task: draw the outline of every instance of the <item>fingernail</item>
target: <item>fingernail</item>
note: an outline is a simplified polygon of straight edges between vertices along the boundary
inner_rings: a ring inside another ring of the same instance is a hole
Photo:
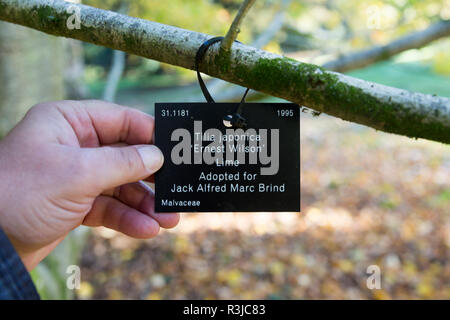
[[[146,168],[152,173],[160,169],[163,164],[164,160],[164,156],[159,148],[153,145],[147,145],[149,146],[144,146],[138,147],[138,151],[143,162]]]

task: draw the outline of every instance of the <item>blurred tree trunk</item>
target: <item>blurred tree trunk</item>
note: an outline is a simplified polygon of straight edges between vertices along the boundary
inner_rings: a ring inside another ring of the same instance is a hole
[[[80,100],[86,98],[88,94],[87,88],[83,81],[83,76],[85,65],[84,61],[83,48],[82,42],[77,40],[69,39],[64,39],[65,53],[65,69],[64,73],[65,87],[65,93],[66,99]],[[81,3],[81,0],[65,0],[73,3]]]
[[[0,21],[0,137],[4,136],[24,115],[29,108],[39,102],[62,99],[64,95],[63,66],[64,58],[63,39],[49,36],[31,29]]]
[[[83,53],[83,49],[82,42],[77,40],[68,39],[64,39],[65,55],[65,69],[64,73],[65,89],[65,95],[66,99],[70,99],[77,100],[84,99],[88,96],[88,91],[86,86],[83,81],[83,75],[85,66]]]
[[[118,87],[120,81],[125,68],[126,56],[125,52],[121,51],[113,50],[113,58],[111,67],[108,76],[103,96],[103,100],[111,102],[114,102],[116,95]]]

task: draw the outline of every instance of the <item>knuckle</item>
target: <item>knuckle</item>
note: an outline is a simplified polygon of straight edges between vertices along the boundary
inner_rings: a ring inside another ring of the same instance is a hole
[[[53,107],[52,103],[39,103],[34,105],[29,109],[28,114],[38,113],[47,111],[53,108],[54,106]]]
[[[97,99],[87,99],[83,101],[87,104],[95,104],[93,105],[100,104],[104,104],[105,102],[101,100]]]
[[[34,105],[29,109],[28,114],[43,113],[51,112],[52,111],[56,110],[63,111],[67,109],[77,103],[76,101],[66,100],[62,100],[60,101],[55,101],[39,103]]]

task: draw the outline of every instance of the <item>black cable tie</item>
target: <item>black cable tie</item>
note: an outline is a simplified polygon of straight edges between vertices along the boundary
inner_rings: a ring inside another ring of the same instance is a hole
[[[203,94],[208,103],[215,103],[215,102],[208,90],[201,76],[199,69],[199,65],[209,47],[214,44],[224,39],[224,37],[218,36],[207,40],[201,45],[196,54],[195,61],[195,67],[197,74],[198,81]],[[245,101],[245,99],[250,89],[247,88],[235,113],[231,116],[225,116],[224,120],[229,121],[233,127],[244,128],[246,127],[246,120],[241,115]]]
[[[201,45],[196,54],[195,62],[195,66],[199,83],[199,84],[207,102],[211,103],[215,103],[214,99],[213,99],[208,90],[203,80],[199,71],[199,66],[200,62],[203,58],[208,48],[212,45],[224,39],[224,37],[215,37],[207,40]]]

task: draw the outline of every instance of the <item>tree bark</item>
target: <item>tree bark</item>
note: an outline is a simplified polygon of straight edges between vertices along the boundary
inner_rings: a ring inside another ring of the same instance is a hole
[[[301,62],[240,44],[235,44],[227,55],[219,53],[219,45],[212,46],[208,51],[200,67],[200,71],[215,77],[271,95],[276,96],[343,119],[369,126],[382,131],[443,142],[450,143],[450,99],[443,97],[411,92],[361,80],[326,70],[318,66]],[[70,4],[63,1],[39,0],[30,1],[8,0],[0,0],[0,19],[19,24],[55,35],[73,38],[186,68],[194,69],[195,54],[200,45],[211,36],[178,28],[81,5],[81,29],[68,29],[65,24],[68,17],[67,9]]]

